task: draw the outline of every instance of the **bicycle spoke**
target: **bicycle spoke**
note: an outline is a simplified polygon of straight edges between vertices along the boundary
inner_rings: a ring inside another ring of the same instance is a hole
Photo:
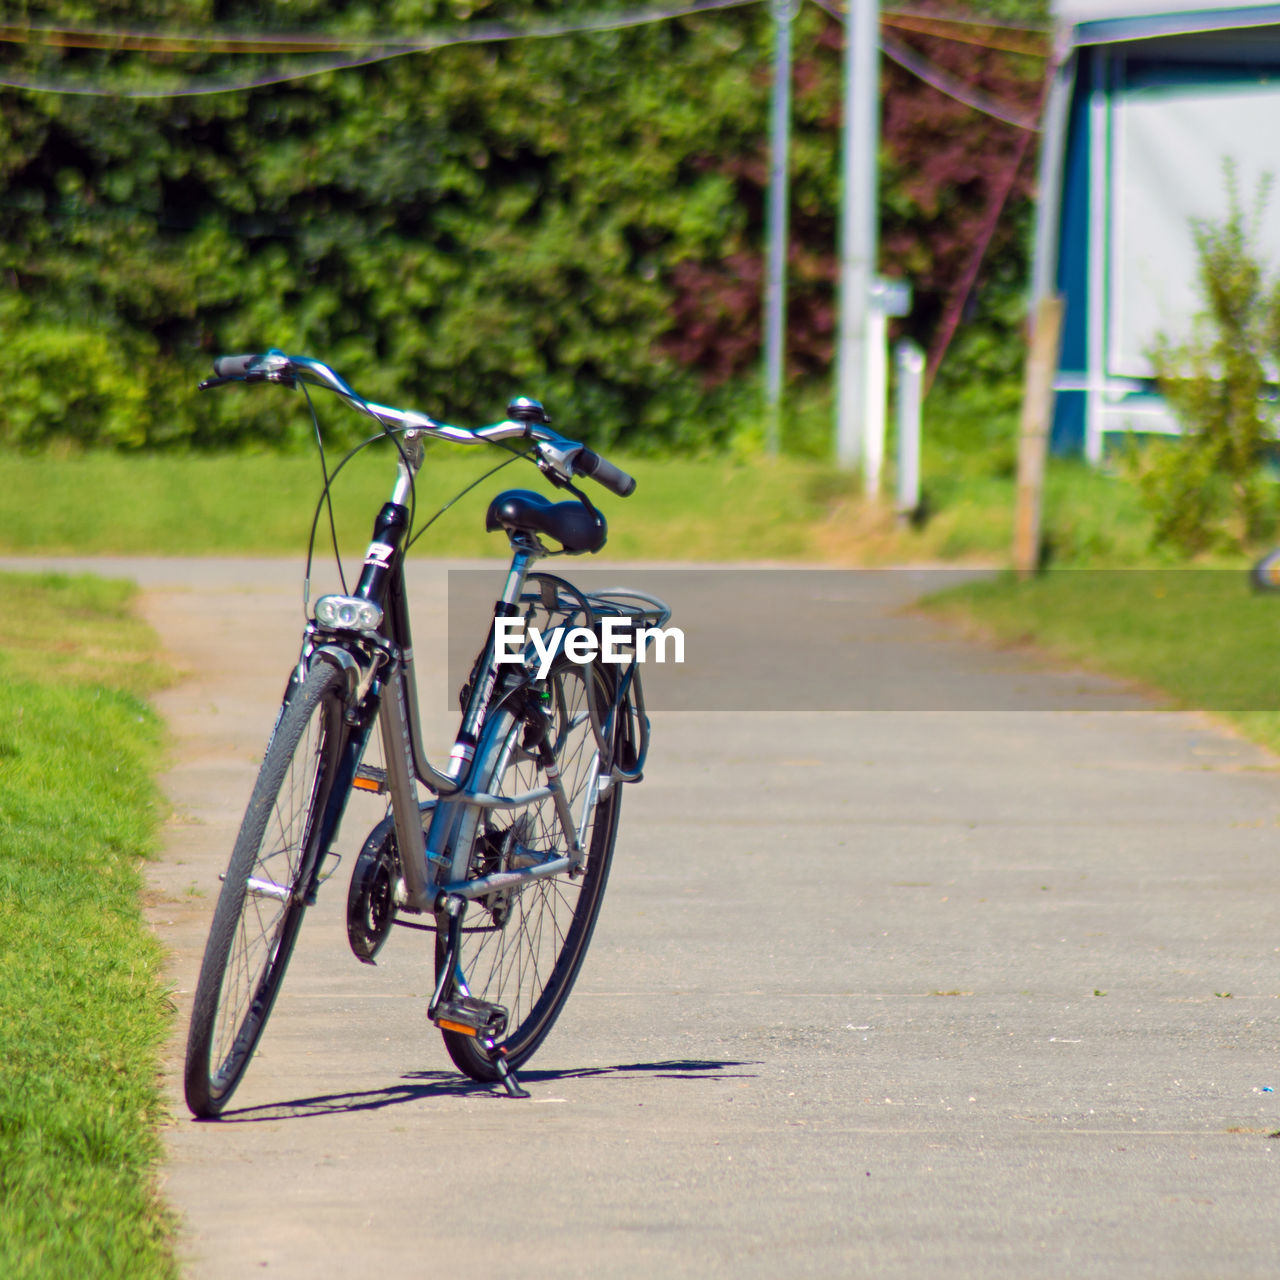
[[[325,781],[341,744],[333,732],[339,721],[335,693],[342,679],[336,670],[314,670],[287,711],[263,762],[220,897],[198,985],[189,1042],[186,1081],[188,1102],[197,1115],[217,1115],[240,1079],[265,1024],[291,952],[303,909],[299,888],[310,831],[324,797]]]
[[[541,859],[568,856],[576,833],[586,858],[577,874],[535,880],[471,904],[463,934],[460,962],[469,991],[476,997],[501,1006],[508,1012],[508,1044],[517,1058],[528,1054],[549,1028],[575,976],[594,917],[612,843],[612,814],[600,840],[595,834],[602,802],[598,794],[599,756],[587,702],[590,695],[582,668],[570,667],[557,672],[548,683],[549,735],[570,814],[582,828],[575,833],[564,830],[553,796],[513,813],[488,817],[476,841],[470,874],[478,876],[505,869],[505,855],[520,849]],[[505,795],[534,790],[545,783],[539,755],[523,749],[524,721],[509,716],[488,788]],[[451,1054],[462,1068],[485,1078],[486,1065],[473,1049],[446,1035]],[[593,871],[593,859],[605,864]]]

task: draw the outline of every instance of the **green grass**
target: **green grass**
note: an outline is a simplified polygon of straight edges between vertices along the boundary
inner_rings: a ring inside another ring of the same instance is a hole
[[[927,608],[957,620],[1002,643],[1031,644],[1070,661],[1163,691],[1176,705],[1216,712],[1262,745],[1280,752],[1280,682],[1274,674],[1275,656],[1280,650],[1280,597],[1253,593],[1247,576],[1250,555],[1206,556],[1189,567],[1171,550],[1153,546],[1154,520],[1122,462],[1114,470],[1094,468],[1079,461],[1050,460],[1045,480],[1043,518],[1045,572],[1025,583],[1010,575],[947,592],[925,603]],[[1012,478],[1003,475],[996,451],[966,456],[957,448],[949,471],[938,466],[941,503],[937,526],[955,525],[951,543],[971,546],[984,539],[995,563],[1007,560],[1014,495]],[[956,547],[942,542],[943,560]]]
[[[1276,674],[1276,656],[1280,651],[1280,596],[1253,592],[1243,564],[1233,568],[1151,569],[1060,569],[1023,582],[1010,575],[991,581],[975,582],[932,598],[925,606],[936,613],[978,625],[979,630],[1005,643],[1032,643],[1066,659],[1165,691],[1177,705],[1219,713],[1256,740],[1280,752],[1280,681]]]
[[[201,555],[220,554],[302,554],[322,482],[318,458],[269,454],[200,456],[93,454],[63,457],[0,455],[0,491],[6,495],[0,520],[0,553]],[[814,536],[838,496],[853,491],[853,481],[818,463],[789,459],[685,458],[670,460],[620,458],[618,462],[638,477],[638,492],[626,501],[586,482],[611,525],[610,551],[626,558],[735,559],[812,559],[821,553]],[[483,530],[486,503],[503,487],[529,487],[552,493],[530,465],[516,462],[481,484],[446,514],[418,543],[418,554],[462,556],[505,555],[505,541]],[[374,516],[391,489],[395,467],[381,445],[353,461],[335,483],[334,508],[340,544],[351,553],[367,545]],[[418,512],[420,521],[503,457],[497,450],[432,449],[419,481]]]
[[[0,612],[0,1275],[11,1277],[169,1277],[175,1275],[169,1216],[156,1196],[154,1178],[163,1103],[157,1080],[159,1050],[168,1028],[171,1008],[160,984],[160,949],[140,917],[140,859],[152,850],[158,813],[154,773],[161,751],[162,726],[139,695],[164,676],[154,660],[155,641],[129,611],[129,587],[94,579],[1,577],[5,607]]]
[[[929,561],[1006,562],[1010,549],[1014,492],[1012,477],[979,468],[937,467],[926,489],[930,517],[920,528],[901,528],[886,505],[865,504],[857,479],[811,459],[755,457],[620,458],[639,480],[635,495],[624,501],[589,483],[584,486],[610,520],[610,554],[630,559],[801,561],[837,564],[878,564]],[[65,457],[0,455],[0,554],[302,555],[322,481],[316,457],[271,454],[206,456],[90,454]],[[1046,532],[1054,563],[1149,561],[1147,528],[1130,486],[1081,466],[1058,464],[1050,470],[1046,496]],[[425,534],[415,553],[444,556],[498,556],[506,551],[500,536],[485,533],[482,520],[488,500],[503,487],[528,486],[551,492],[531,467],[517,462],[478,485]],[[340,544],[349,554],[361,551],[368,541],[373,516],[389,492],[393,468],[384,449],[357,457],[334,484],[334,511]],[[418,496],[419,523],[499,460],[497,451],[435,448],[423,470]]]

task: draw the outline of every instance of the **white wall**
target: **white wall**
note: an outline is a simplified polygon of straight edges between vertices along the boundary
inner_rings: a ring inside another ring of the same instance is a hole
[[[1191,224],[1193,217],[1222,223],[1229,209],[1223,166],[1224,158],[1234,160],[1240,205],[1252,216],[1263,175],[1271,174],[1270,197],[1256,226],[1255,248],[1276,268],[1280,262],[1280,84],[1241,83],[1221,85],[1132,90],[1114,95],[1111,124],[1109,297],[1107,372],[1115,376],[1148,377],[1152,373],[1147,353],[1158,332],[1177,340],[1187,337],[1193,316],[1205,307],[1197,282],[1197,258]]]

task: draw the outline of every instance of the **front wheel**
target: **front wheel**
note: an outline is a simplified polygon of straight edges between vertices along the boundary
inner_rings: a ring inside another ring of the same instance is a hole
[[[219,897],[196,989],[186,1054],[185,1091],[188,1107],[199,1118],[219,1115],[241,1079],[269,1017],[295,943],[305,909],[305,897],[320,850],[321,820],[335,781],[343,747],[343,697],[346,677],[328,662],[319,661],[288,698],[264,758],[233,852]]]
[[[471,901],[463,918],[458,972],[468,994],[507,1010],[507,1031],[497,1047],[513,1068],[527,1060],[547,1036],[573,986],[592,935],[608,877],[620,810],[620,786],[614,782],[601,793],[600,759],[586,699],[595,697],[598,713],[606,713],[611,701],[607,674],[597,667],[565,663],[552,672],[546,683],[549,738],[587,859],[577,874],[527,881],[523,886]],[[472,879],[568,854],[569,846],[550,797],[521,809],[493,811],[479,823],[466,875]],[[505,708],[495,711],[478,754],[482,791],[511,796],[545,785],[546,777],[524,719]],[[476,1080],[493,1081],[499,1078],[492,1056],[473,1036],[443,1030],[444,1043],[457,1068]],[[437,974],[445,956],[444,931],[437,933]]]

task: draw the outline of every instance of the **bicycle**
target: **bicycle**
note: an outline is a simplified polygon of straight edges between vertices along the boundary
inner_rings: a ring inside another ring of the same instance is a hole
[[[427,1011],[455,1065],[468,1076],[526,1097],[515,1072],[545,1040],[574,985],[598,916],[617,834],[622,783],[640,781],[650,739],[638,664],[671,612],[658,598],[622,587],[584,594],[563,578],[531,567],[543,556],[599,551],[608,536],[604,517],[572,481],[587,475],[624,498],[636,488],[633,478],[579,443],[553,432],[541,404],[523,397],[510,402],[507,419],[473,431],[365,400],[324,363],[275,351],[219,358],[202,389],[240,381],[324,388],[372,419],[395,446],[397,474],[391,495],[378,514],[356,587],[316,600],[222,884],[195,992],[185,1060],[185,1099],[196,1117],[217,1117],[244,1076],[279,992],[307,907],[315,903],[353,789],[387,797],[388,813],[363,842],[348,889],[347,939],[357,959],[371,964],[397,923],[434,933],[434,986]],[[460,694],[461,720],[447,765],[438,770],[423,751],[404,569],[416,509],[416,480],[428,440],[503,444],[574,498],[554,503],[534,490],[506,489],[489,504],[485,527],[507,533],[512,557],[491,626]],[[574,630],[610,640],[613,662],[572,649]],[[322,506],[350,453],[326,480],[312,527],[306,583]],[[375,721],[380,731],[384,765],[363,761]],[[524,644],[508,642],[518,622],[524,623]]]

